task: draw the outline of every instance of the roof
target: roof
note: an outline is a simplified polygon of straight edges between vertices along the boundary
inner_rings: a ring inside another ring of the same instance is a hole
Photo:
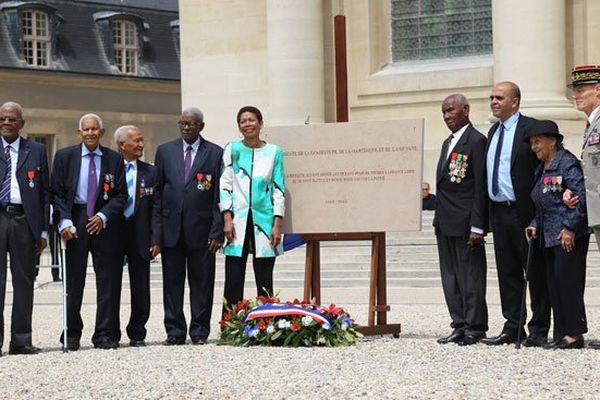
[[[59,23],[56,38],[56,60],[55,71],[124,76],[129,77],[133,76],[120,73],[109,60],[113,56],[107,51],[106,42],[111,40],[110,33],[106,26],[102,27],[100,21],[105,18],[120,14],[132,16],[143,22],[140,26],[145,28],[142,32],[143,65],[139,74],[132,77],[180,80],[180,63],[178,53],[179,32],[173,29],[172,22],[178,20],[177,0],[81,0],[77,1],[65,0],[11,1],[0,0],[0,67],[16,68],[35,70],[39,68],[22,65],[23,61],[18,56],[19,49],[15,49],[20,33],[19,26],[14,17],[9,16],[8,10],[30,3],[38,7],[46,6],[48,10],[55,9]],[[53,69],[43,68],[45,72]]]

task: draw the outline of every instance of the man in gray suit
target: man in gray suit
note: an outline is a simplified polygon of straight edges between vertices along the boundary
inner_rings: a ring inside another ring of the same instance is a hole
[[[598,194],[598,188],[600,184],[600,65],[584,65],[573,68],[571,75],[572,96],[578,110],[582,111],[587,115],[586,128],[583,136],[582,155],[582,166],[584,173],[587,196],[587,210],[589,226],[593,228],[597,244],[600,249],[600,198]],[[563,201],[570,207],[574,207],[580,199],[567,189],[563,196]],[[589,342],[589,347],[600,350],[600,339]]]
[[[38,354],[40,349],[32,345],[33,284],[35,277],[35,267],[37,258],[47,245],[50,195],[47,157],[45,146],[21,137],[20,133],[25,124],[22,107],[15,102],[8,102],[0,106],[0,133],[1,137],[0,168],[0,348],[3,341],[4,322],[2,315],[4,307],[7,267],[7,255],[10,254],[10,266],[14,293],[11,320],[11,337],[9,354]]]

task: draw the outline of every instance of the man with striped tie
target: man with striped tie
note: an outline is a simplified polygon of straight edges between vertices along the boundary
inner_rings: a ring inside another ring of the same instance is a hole
[[[151,239],[154,231],[151,223],[153,202],[155,191],[156,175],[154,166],[140,160],[143,155],[144,148],[143,133],[137,126],[127,125],[116,129],[114,136],[116,144],[125,162],[125,173],[128,196],[123,215],[118,219],[120,240],[119,239],[120,261],[119,267],[115,272],[114,280],[113,303],[114,309],[111,314],[114,318],[114,339],[117,343],[121,337],[119,314],[123,267],[125,258],[127,262],[130,285],[131,312],[126,331],[130,341],[130,346],[138,347],[145,346],[146,326],[150,312],[150,260],[156,257],[160,251],[159,246],[151,246]]]
[[[98,115],[90,113],[80,117],[78,133],[81,143],[60,150],[56,153],[51,178],[54,208],[58,210],[60,216],[58,227],[61,236],[66,242],[67,296],[67,348],[73,351],[79,349],[83,326],[81,315],[81,308],[88,264],[88,254],[91,253],[96,279],[97,302],[96,321],[92,342],[95,348],[113,349],[119,346],[113,339],[112,315],[112,277],[120,262],[117,251],[119,239],[117,219],[122,215],[127,196],[123,160],[118,153],[99,144],[104,133],[103,122]],[[61,342],[65,341],[63,332]]]
[[[10,254],[10,268],[12,277],[13,297],[9,354],[35,354],[40,351],[32,345],[33,282],[35,278],[36,260],[46,246],[48,225],[50,197],[46,148],[42,145],[19,136],[24,125],[23,110],[18,103],[8,102],[0,106],[0,134],[1,138],[0,167],[0,348],[3,342],[4,330],[3,314],[7,271],[7,255]]]

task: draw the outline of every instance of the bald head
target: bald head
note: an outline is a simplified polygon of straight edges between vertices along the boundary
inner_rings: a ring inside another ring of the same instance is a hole
[[[518,86],[513,82],[505,81],[496,84],[492,89],[492,92],[490,96],[490,107],[493,115],[501,121],[504,122],[519,110],[521,98],[521,92]]]

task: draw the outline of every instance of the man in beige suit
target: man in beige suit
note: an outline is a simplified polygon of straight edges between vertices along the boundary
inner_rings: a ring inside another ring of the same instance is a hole
[[[600,195],[599,191],[600,185],[600,65],[584,65],[573,68],[571,75],[572,96],[578,110],[582,111],[587,115],[586,128],[583,136],[582,155],[582,166],[584,173],[586,190],[587,210],[589,226],[593,228],[597,244],[600,249]],[[573,208],[578,201],[578,196],[574,196],[568,189],[563,196],[564,203]],[[600,350],[600,339],[589,342],[589,347]]]

